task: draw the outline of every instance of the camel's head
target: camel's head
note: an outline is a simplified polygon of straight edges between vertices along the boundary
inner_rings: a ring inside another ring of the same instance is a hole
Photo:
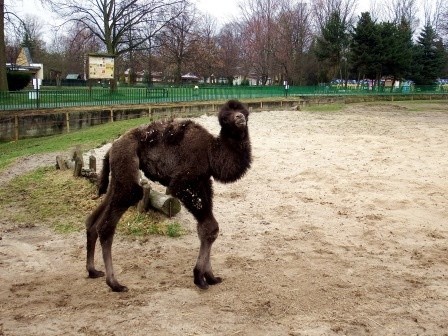
[[[240,132],[246,130],[248,122],[249,112],[243,104],[237,100],[229,100],[221,109],[218,116],[220,124],[223,130],[234,132]]]

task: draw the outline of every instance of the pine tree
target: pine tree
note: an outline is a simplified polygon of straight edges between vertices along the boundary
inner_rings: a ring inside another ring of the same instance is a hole
[[[374,78],[379,70],[380,63],[378,59],[377,49],[379,45],[379,32],[376,23],[372,20],[369,12],[363,12],[352,34],[352,38],[350,48],[350,57],[353,68],[358,74],[358,78]]]
[[[346,55],[349,43],[348,24],[345,20],[342,19],[340,14],[337,10],[331,14],[329,19],[323,27],[321,32],[321,36],[317,37],[315,48],[315,54],[319,60],[325,62],[328,68],[330,76],[336,76],[338,68],[341,71],[341,63]]]
[[[413,65],[414,63],[412,78],[417,85],[432,85],[441,74],[446,64],[446,55],[442,41],[437,34],[432,26],[428,22],[424,27],[420,35],[417,40],[417,43],[414,48],[414,58]]]

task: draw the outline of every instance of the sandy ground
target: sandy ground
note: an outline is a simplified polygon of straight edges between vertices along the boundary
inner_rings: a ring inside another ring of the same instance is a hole
[[[117,235],[114,245],[114,259],[117,278],[131,289],[126,293],[112,293],[102,279],[87,279],[85,268],[85,246],[84,233],[63,236],[52,233],[45,225],[2,232],[0,244],[0,335],[448,335],[448,113],[438,112],[417,113],[398,106],[382,105],[354,105],[335,113],[289,111],[252,113],[250,123],[254,161],[252,169],[241,181],[229,185],[215,184],[215,213],[222,229],[211,253],[215,274],[224,277],[224,282],[205,291],[198,290],[192,283],[192,270],[199,249],[193,217],[182,209],[177,219],[189,233],[178,239],[151,235],[146,242],[131,241]],[[200,117],[199,121],[215,133],[219,130],[215,117]]]

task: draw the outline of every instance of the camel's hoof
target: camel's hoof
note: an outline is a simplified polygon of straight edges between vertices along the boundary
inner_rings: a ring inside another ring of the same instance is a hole
[[[222,282],[222,278],[218,277],[215,277],[213,274],[209,273],[202,274],[200,271],[195,268],[193,274],[194,272],[194,283],[201,289],[208,289],[209,285],[215,285]]]
[[[117,292],[127,292],[129,290],[126,286],[118,285],[119,286],[111,287],[112,291]]]
[[[117,282],[112,283],[108,281],[105,282],[108,284],[112,291],[117,292],[127,292],[128,290],[129,289],[125,286],[121,285]]]
[[[199,289],[206,290],[210,287],[209,286],[205,281],[199,282],[196,281],[194,282]]]
[[[102,271],[94,270],[90,270],[88,271],[89,275],[88,274],[89,278],[97,278],[102,277],[106,274]]]
[[[118,292],[127,292],[129,289],[125,286],[121,285],[117,285],[115,286],[111,286],[109,287],[113,290],[111,291]]]
[[[216,277],[205,274],[205,279],[207,283],[207,284],[211,285],[215,285],[220,283],[222,282],[222,278],[220,277]]]

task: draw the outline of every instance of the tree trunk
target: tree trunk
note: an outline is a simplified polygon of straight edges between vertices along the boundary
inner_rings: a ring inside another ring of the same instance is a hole
[[[0,0],[0,92],[6,92],[8,91],[8,87],[6,67],[6,50],[4,30],[4,19],[5,13],[4,8],[5,8],[4,4],[4,0]]]

